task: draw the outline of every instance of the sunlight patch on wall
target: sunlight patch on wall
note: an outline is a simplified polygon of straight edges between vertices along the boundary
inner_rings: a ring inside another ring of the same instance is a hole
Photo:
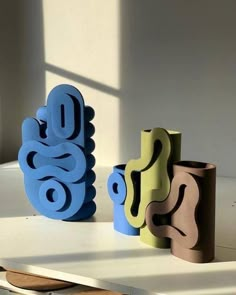
[[[95,110],[96,115],[93,121],[94,126],[95,124],[96,132],[94,138],[96,144],[96,148],[94,152],[96,159],[97,165],[109,166],[115,164],[119,162],[119,111],[120,107],[119,106],[120,102],[118,98],[112,94],[108,94],[90,87],[47,71],[46,74],[46,89],[47,95],[52,88],[59,84],[65,83],[73,85],[78,88],[81,92],[84,98],[86,105],[92,106]]]
[[[90,105],[95,109],[96,115],[94,122],[96,129],[96,133],[94,137],[96,144],[95,157],[96,155],[97,165],[113,165],[119,162],[119,133],[120,89],[120,24],[119,0],[104,0],[102,6],[100,1],[90,0],[86,1],[78,0],[55,0],[47,1],[43,0],[43,4],[45,47],[46,94],[48,94],[52,88],[59,84],[64,83],[72,84],[80,90],[84,97],[86,104]]]
[[[72,0],[68,1],[62,0],[55,0],[47,1],[43,0],[43,6],[45,41],[45,59],[46,63],[52,64],[91,79],[110,86],[114,88],[119,89],[119,20],[119,0],[104,0],[103,2],[91,0],[86,1],[80,0]]]

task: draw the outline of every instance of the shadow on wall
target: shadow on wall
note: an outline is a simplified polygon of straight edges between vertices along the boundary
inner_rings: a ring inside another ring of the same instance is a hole
[[[236,105],[235,95],[236,91],[235,74],[236,54],[236,40],[235,36],[236,20],[234,13],[236,9],[236,1],[193,1],[180,0],[176,1],[146,0],[116,0],[120,5],[120,89],[117,90],[79,75],[75,75],[67,69],[64,70],[45,62],[42,1],[23,0],[19,2],[12,0],[3,0],[1,4],[0,17],[0,121],[0,162],[15,160],[21,141],[21,123],[24,118],[35,114],[35,110],[45,102],[45,70],[119,97],[120,101],[120,124],[119,129],[120,163],[140,156],[140,129],[159,127],[179,130],[183,133],[182,148],[182,158],[215,163],[218,168],[218,175],[236,176],[234,169],[236,161],[227,155],[233,155],[236,143],[236,134],[234,130],[236,123],[235,109]]]
[[[138,157],[140,153],[140,130],[156,127],[179,130],[183,133],[182,144],[182,158],[216,163],[219,175],[236,176],[232,162],[232,157],[227,157],[234,154],[236,143],[236,134],[234,130],[236,123],[235,109],[236,105],[235,94],[236,96],[235,70],[234,66],[236,62],[236,40],[235,36],[236,20],[234,13],[236,6],[236,1],[187,1],[183,0],[175,1],[130,0],[130,1],[121,0],[120,14],[121,24],[121,45],[120,52],[121,68],[120,77],[121,81],[120,140],[120,158],[122,162]]]
[[[7,0],[1,1],[0,18],[0,37],[1,41],[0,54],[0,118],[1,122],[0,129],[1,142],[0,143],[0,162],[5,162],[17,159],[18,150],[21,144],[21,124],[23,119],[27,116],[33,116],[36,109],[45,102],[45,85],[44,52],[44,37],[43,28],[42,1],[35,1],[25,0],[21,1]]]

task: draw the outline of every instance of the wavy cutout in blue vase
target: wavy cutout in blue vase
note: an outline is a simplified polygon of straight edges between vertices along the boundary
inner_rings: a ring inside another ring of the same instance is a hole
[[[124,203],[126,198],[127,188],[126,190],[126,185],[124,177],[125,165],[118,165],[113,167],[113,173],[111,173],[108,179],[107,186],[108,192],[110,197],[114,204],[113,207],[113,222],[114,228],[115,230],[124,234],[134,236],[139,235],[140,229],[136,228],[129,224],[129,223],[126,217],[124,209]]]
[[[95,164],[95,159],[92,153],[95,147],[92,137],[95,131],[94,125],[90,122],[94,116],[94,111],[90,106],[85,106],[83,98],[79,90],[70,85],[57,85],[49,94],[47,101],[47,105],[39,108],[36,113],[36,118],[27,118],[23,121],[22,128],[22,145],[19,151],[18,158],[20,167],[24,174],[24,182],[26,194],[34,208],[41,214],[53,219],[59,219],[71,221],[85,219],[90,217],[96,212],[96,205],[93,199],[97,193],[93,185],[96,175],[92,169]]]

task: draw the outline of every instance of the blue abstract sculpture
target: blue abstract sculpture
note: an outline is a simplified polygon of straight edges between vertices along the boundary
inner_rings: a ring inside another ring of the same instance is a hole
[[[127,235],[139,235],[139,229],[136,228],[129,224],[129,223],[125,215],[124,207],[124,203],[126,198],[126,193],[127,193],[125,180],[124,177],[125,165],[118,165],[113,167],[113,173],[109,176],[107,184],[108,192],[112,201],[114,202],[114,207],[113,211],[114,217],[114,223],[113,221],[114,229],[117,231]]]
[[[40,107],[37,112],[36,118],[29,118],[25,119],[22,125],[22,145],[19,152],[18,158],[20,166],[24,174],[24,181],[26,193],[31,203],[41,214],[53,219],[74,220],[79,220],[88,218],[94,214],[96,210],[96,205],[93,200],[96,193],[93,183],[95,180],[95,174],[92,169],[95,164],[95,159],[92,153],[95,147],[95,143],[91,138],[96,130],[91,122],[94,116],[94,110],[90,107],[84,105],[84,101],[80,92],[74,87],[70,85],[58,85],[50,92],[47,102],[47,106]]]

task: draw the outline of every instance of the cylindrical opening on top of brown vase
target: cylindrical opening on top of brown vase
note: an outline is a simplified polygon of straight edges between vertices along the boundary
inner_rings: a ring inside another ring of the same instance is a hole
[[[214,164],[207,163],[203,162],[193,161],[179,161],[173,164],[176,166],[185,167],[185,168],[198,169],[214,169],[216,168]]]

